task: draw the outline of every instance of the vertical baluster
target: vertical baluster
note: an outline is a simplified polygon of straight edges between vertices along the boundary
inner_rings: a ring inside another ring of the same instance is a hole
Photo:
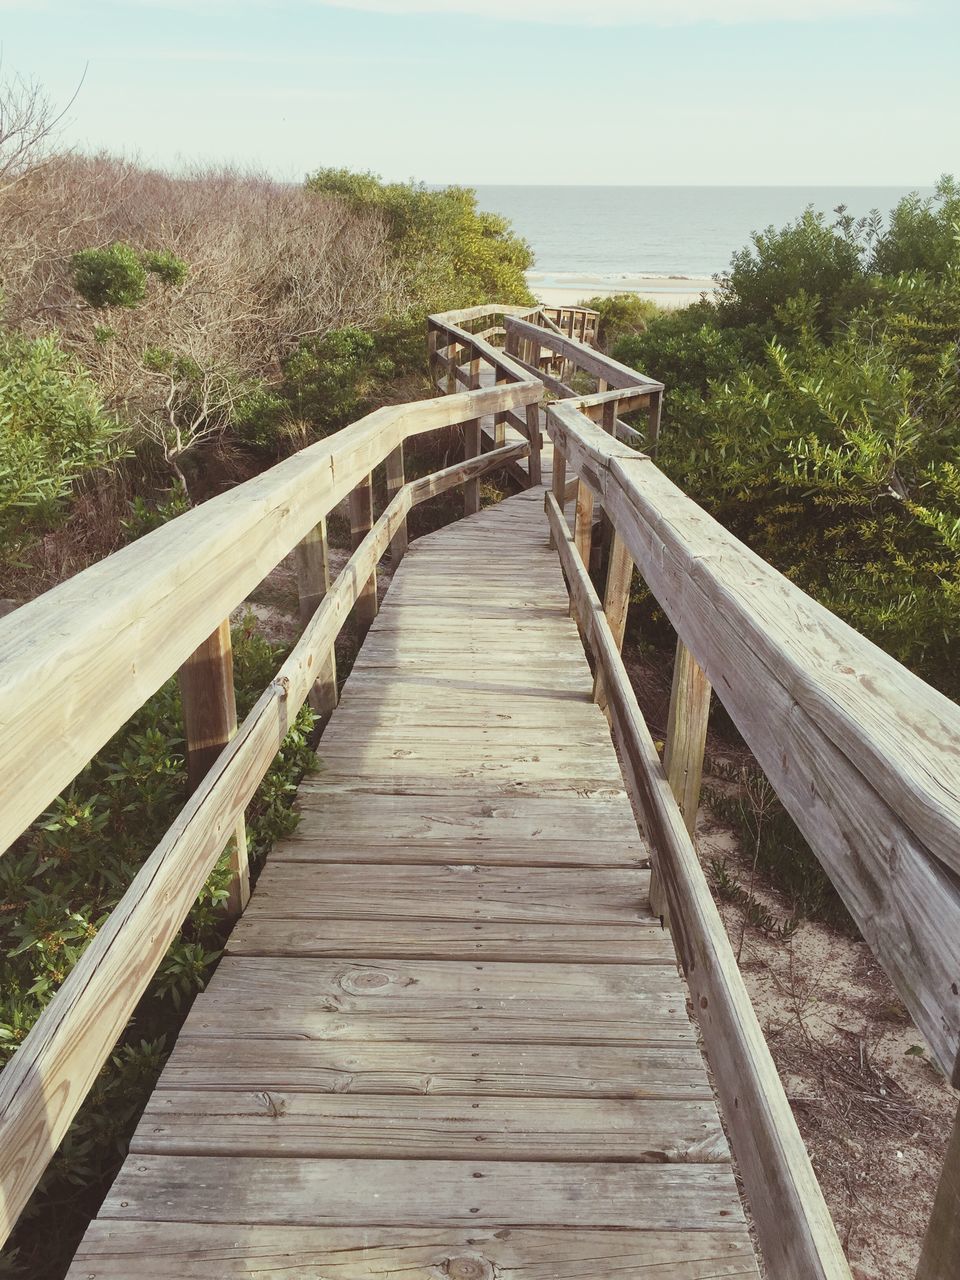
[[[403,442],[386,457],[387,502],[392,500],[405,483],[404,456]],[[392,568],[396,569],[405,554],[408,544],[407,516],[404,516],[391,540],[390,547]]]
[[[960,1111],[958,1111],[947,1150],[930,1220],[925,1235],[916,1280],[954,1280],[960,1272]]]
[[[448,365],[446,390],[448,395],[456,393],[458,389],[457,372],[457,364],[459,357],[459,344],[452,341],[447,349]]]
[[[622,650],[629,604],[634,565],[627,548],[615,530],[611,539],[604,590],[603,605],[605,614],[618,650]],[[593,698],[602,708],[607,708],[602,672],[599,668],[595,676]]]
[[[529,483],[531,487],[539,486],[542,482],[540,411],[539,402],[534,402],[526,407],[525,411],[527,434],[530,445],[530,450],[528,458],[528,467]]]
[[[503,413],[495,413],[494,418],[494,443],[495,447],[501,447],[505,445],[506,441],[505,431],[506,429],[506,415]],[[504,385],[509,381],[505,375],[498,373],[496,377],[496,386]]]
[[[647,409],[648,419],[648,452],[651,458],[656,458],[658,451],[658,446],[662,409],[663,392],[661,391],[652,396],[649,401]]]
[[[349,503],[352,548],[357,548],[373,526],[373,486],[371,473],[350,494]],[[378,612],[377,570],[375,566],[370,576],[360,589],[354,609],[357,626],[358,638],[361,644]]]
[[[464,455],[465,459],[477,456],[482,452],[482,436],[480,419],[476,418],[463,423],[464,445]],[[468,516],[479,512],[481,508],[480,487],[480,477],[464,482],[464,514]],[[470,390],[480,389],[480,359],[475,357],[470,361]]]
[[[298,584],[300,621],[304,626],[309,622],[330,587],[331,581],[329,568],[326,520],[322,519],[315,528],[310,531],[296,548],[296,564]],[[335,649],[331,644],[329,653],[321,659],[316,680],[309,696],[310,704],[324,724],[337,705],[338,695]]]
[[[179,677],[183,709],[189,792],[193,793],[237,729],[230,623],[227,618],[194,652],[180,668]],[[239,916],[247,904],[250,894],[249,862],[244,821],[241,817],[234,832],[230,861],[232,876],[226,910],[231,918]]]
[[[699,806],[711,692],[711,685],[702,669],[682,641],[678,639],[673,677],[663,764],[669,783],[690,835],[694,837]],[[652,909],[667,922],[667,912],[661,879],[655,865],[651,876],[650,897]]]
[[[553,451],[552,482],[552,491],[561,511],[565,510],[566,501],[565,497],[566,477],[566,461],[559,442],[555,441]],[[549,544],[552,548],[556,548],[556,542],[551,530]]]

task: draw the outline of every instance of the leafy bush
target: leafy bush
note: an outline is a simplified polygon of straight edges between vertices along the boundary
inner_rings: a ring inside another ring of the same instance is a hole
[[[586,300],[582,305],[599,313],[597,338],[599,348],[609,353],[621,339],[646,331],[649,323],[661,310],[655,302],[634,293],[621,293],[607,296],[599,296]]]
[[[786,229],[755,237],[753,249],[735,255],[718,305],[704,304],[653,319],[647,331],[619,342],[616,355],[667,384],[660,461],[674,478],[725,524],[796,583],[950,696],[960,696],[960,650],[956,622],[960,600],[960,494],[957,450],[960,439],[960,248],[955,227],[959,197],[952,181],[943,180],[933,200],[909,197],[898,205],[885,233],[874,218],[853,224],[842,209],[834,226],[810,212]],[[892,261],[900,273],[887,277],[879,268]]]
[[[148,251],[143,254],[142,258],[143,264],[148,272],[155,275],[165,284],[171,286],[181,285],[186,279],[188,272],[188,265],[170,251]]]
[[[114,462],[121,453],[118,424],[105,412],[96,385],[77,363],[62,350],[55,335],[32,340],[14,332],[0,331],[0,540],[4,557],[16,556],[31,534],[49,528],[59,518],[76,483],[87,475]]]
[[[140,257],[132,247],[122,242],[116,242],[105,248],[88,248],[75,253],[71,260],[74,287],[89,305],[97,309],[113,306],[129,308],[136,306],[146,295],[147,271]]]
[[[514,235],[506,219],[478,210],[474,191],[454,186],[432,191],[423,183],[385,183],[374,173],[328,168],[319,170],[307,180],[307,188],[315,193],[340,198],[356,212],[373,212],[383,218],[396,267],[405,283],[405,293],[417,300],[406,309],[420,313],[465,307],[483,302],[532,303],[523,273],[533,263],[529,245]]]

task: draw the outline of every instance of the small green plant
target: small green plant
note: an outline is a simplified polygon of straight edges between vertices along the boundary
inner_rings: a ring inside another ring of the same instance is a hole
[[[32,339],[14,332],[0,331],[0,559],[14,560],[31,538],[52,528],[63,514],[73,491],[86,477],[115,463],[123,453],[121,429],[105,408],[93,380],[63,348],[55,335]]]
[[[137,251],[123,242],[116,242],[104,248],[88,248],[73,255],[71,262],[73,283],[76,290],[90,306],[99,309],[110,307],[132,308],[146,296],[147,271]]]
[[[188,274],[188,264],[169,251],[147,251],[142,256],[142,262],[148,272],[155,275],[165,284],[169,286],[178,286],[184,283]]]

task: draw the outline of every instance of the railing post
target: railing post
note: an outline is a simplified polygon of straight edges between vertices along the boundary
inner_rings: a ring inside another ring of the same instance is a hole
[[[494,416],[494,446],[498,448],[504,446],[506,442],[505,432],[506,428],[506,414],[497,412]],[[495,381],[495,386],[505,385],[508,381],[507,377],[497,374]]]
[[[373,486],[371,473],[349,495],[349,504],[352,548],[356,550],[373,526]],[[359,590],[354,609],[357,626],[358,638],[361,644],[378,612],[377,570],[375,566],[370,576]]]
[[[663,762],[665,773],[689,834],[694,837],[699,806],[711,693],[711,685],[702,669],[682,641],[678,639],[673,676],[666,740]],[[667,922],[667,911],[661,878],[655,863],[651,873],[650,896],[652,910]]]
[[[436,384],[437,379],[436,375],[438,360],[438,332],[432,325],[428,325],[428,366],[432,384]]]
[[[960,1111],[957,1112],[949,1142],[931,1216],[925,1233],[916,1280],[953,1280],[960,1272]]]
[[[576,502],[576,507],[574,537],[577,550],[588,572],[589,568],[593,526],[594,496],[593,492],[581,477],[578,483]]]
[[[386,467],[387,497],[388,503],[394,498],[405,482],[404,457],[403,442],[387,456],[385,461]],[[405,515],[390,543],[391,564],[394,570],[399,564],[408,547],[408,534],[406,517]]]
[[[622,652],[634,567],[634,563],[625,545],[617,533],[612,532],[603,599],[604,612],[618,650]],[[598,667],[594,682],[593,699],[603,710],[607,706],[602,671]]]
[[[451,341],[447,348],[448,365],[446,390],[448,394],[454,394],[458,391],[457,370],[457,362],[459,354],[459,344]]]
[[[295,553],[299,599],[299,612],[302,625],[306,626],[319,606],[330,587],[331,581],[329,568],[326,523],[325,517],[304,538],[297,546]],[[319,664],[316,680],[309,695],[310,705],[324,724],[338,704],[337,676],[335,650],[332,644],[328,653]]]
[[[663,391],[658,391],[650,397],[647,409],[649,427],[648,428],[648,446],[647,451],[651,458],[656,458],[658,451],[658,446],[662,409]]]
[[[226,618],[180,667],[179,678],[183,710],[189,793],[193,793],[237,729],[230,623]],[[249,861],[244,820],[242,816],[234,831],[230,862],[232,876],[226,909],[231,919],[239,917],[250,897]]]
[[[482,435],[480,418],[466,421],[463,425],[464,443],[464,459],[479,456],[482,451]],[[480,486],[480,478],[476,477],[465,482],[464,487],[464,516],[478,513],[481,509]],[[469,374],[469,390],[476,390],[480,388],[480,359],[475,357],[470,361]]]
[[[542,481],[540,407],[537,401],[525,407],[526,422],[530,451],[528,457],[528,469],[530,487],[540,486]]]
[[[561,512],[564,512],[566,501],[565,495],[566,481],[566,461],[559,442],[555,441],[553,450],[552,481],[551,487]],[[556,548],[556,541],[551,529],[548,545],[552,548]]]

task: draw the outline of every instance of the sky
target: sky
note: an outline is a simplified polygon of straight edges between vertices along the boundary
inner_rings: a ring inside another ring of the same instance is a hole
[[[960,7],[955,0],[336,0],[0,0],[2,72],[35,78],[60,106],[80,87],[62,125],[63,140],[84,150],[105,149],[167,166],[229,161],[293,180],[326,164],[372,170],[389,179],[472,184],[757,185],[931,185],[942,172],[960,172]]]

